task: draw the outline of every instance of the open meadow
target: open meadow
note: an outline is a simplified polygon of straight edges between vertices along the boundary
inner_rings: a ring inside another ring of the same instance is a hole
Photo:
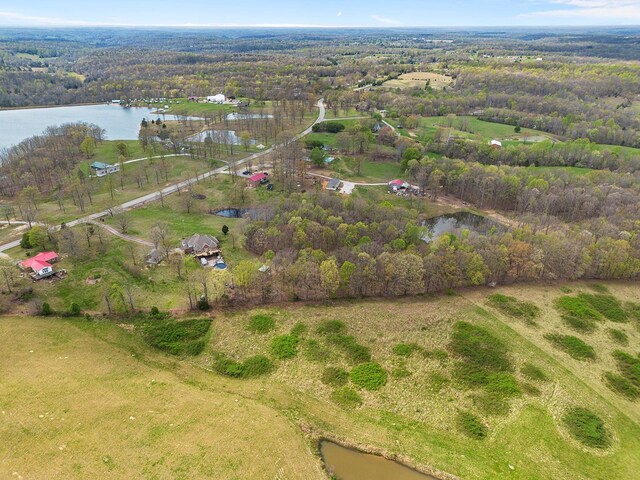
[[[479,288],[436,297],[279,306],[214,313],[211,321],[188,322],[143,315],[111,321],[7,316],[0,321],[0,352],[5,360],[1,371],[8,393],[2,397],[2,472],[31,478],[49,471],[66,478],[167,478],[323,478],[315,441],[323,437],[394,457],[444,478],[442,472],[468,479],[518,478],[633,479],[639,468],[640,410],[635,393],[640,345],[639,288],[621,283],[575,283],[559,285],[522,285],[495,289]],[[557,342],[557,337],[573,337],[579,341]],[[615,389],[626,382],[630,390]]]

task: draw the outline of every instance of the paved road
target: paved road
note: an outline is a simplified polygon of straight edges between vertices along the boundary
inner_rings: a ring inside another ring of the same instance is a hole
[[[190,178],[159,190],[142,196],[124,203],[111,209],[100,211],[66,223],[67,226],[72,227],[77,225],[83,222],[95,220],[112,213],[114,209],[125,210],[135,208],[160,199],[163,196],[169,195],[189,186],[195,182],[195,178]],[[224,172],[232,166],[239,166],[243,164],[257,159],[272,152],[278,146],[273,146],[261,152],[256,153],[225,166],[203,173],[199,178],[207,178]],[[308,128],[294,137],[291,141],[296,141],[312,132],[312,126],[325,120],[325,108],[323,99],[320,99],[317,104],[319,111],[319,115],[312,125]],[[0,245],[0,252],[16,247],[20,244],[20,239],[15,241]],[[56,229],[61,228],[57,225]]]

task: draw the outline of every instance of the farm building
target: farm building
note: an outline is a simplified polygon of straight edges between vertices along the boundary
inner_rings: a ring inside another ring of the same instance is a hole
[[[502,148],[502,144],[500,141],[493,139],[495,140],[491,140],[489,143],[490,146],[497,149],[501,149]]]
[[[253,175],[247,179],[248,186],[252,187],[256,187],[261,184],[263,184],[267,182],[267,174],[266,174],[262,172]]]
[[[47,252],[42,252],[26,260],[19,262],[19,266],[23,269],[32,271],[32,277],[37,280],[48,277],[55,274],[55,272],[51,263],[55,263],[59,258],[56,252],[51,251]]]
[[[209,103],[222,104],[226,101],[226,98],[224,94],[215,94],[217,95],[207,96],[207,102]]]
[[[181,242],[181,248],[185,254],[190,254],[199,257],[220,256],[220,242],[214,237],[207,234],[195,234]]]
[[[95,162],[90,165],[91,170],[95,173],[96,176],[101,177],[110,174],[118,172],[120,169],[118,165],[113,165],[101,162]]]

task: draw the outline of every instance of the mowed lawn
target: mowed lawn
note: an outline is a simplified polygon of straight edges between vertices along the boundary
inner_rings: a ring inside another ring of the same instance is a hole
[[[114,479],[153,478],[190,479],[205,478],[228,479],[324,479],[321,465],[293,419],[255,399],[261,388],[260,383],[242,384],[240,389],[230,388],[226,380],[149,350],[130,334],[111,323],[94,323],[47,318],[0,318],[0,373],[2,380],[0,439],[0,478]]]

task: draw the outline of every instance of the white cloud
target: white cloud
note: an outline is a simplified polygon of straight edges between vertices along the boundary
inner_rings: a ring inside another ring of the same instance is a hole
[[[33,16],[12,12],[6,12],[0,11],[0,24],[19,25],[26,25],[24,24],[42,26],[78,26],[101,25],[108,25],[95,22],[78,21],[51,17],[45,17]]]
[[[564,6],[570,8],[558,8],[547,10],[533,12],[521,16],[552,17],[579,17],[613,19],[618,19],[624,22],[640,20],[640,4],[639,0],[551,0],[552,4]]]
[[[371,15],[371,19],[378,21],[378,22],[390,25],[400,25],[401,23],[400,21],[383,17],[382,17],[378,15]]]
[[[337,13],[337,17],[341,17],[342,16],[342,12],[340,11],[338,12]]]

